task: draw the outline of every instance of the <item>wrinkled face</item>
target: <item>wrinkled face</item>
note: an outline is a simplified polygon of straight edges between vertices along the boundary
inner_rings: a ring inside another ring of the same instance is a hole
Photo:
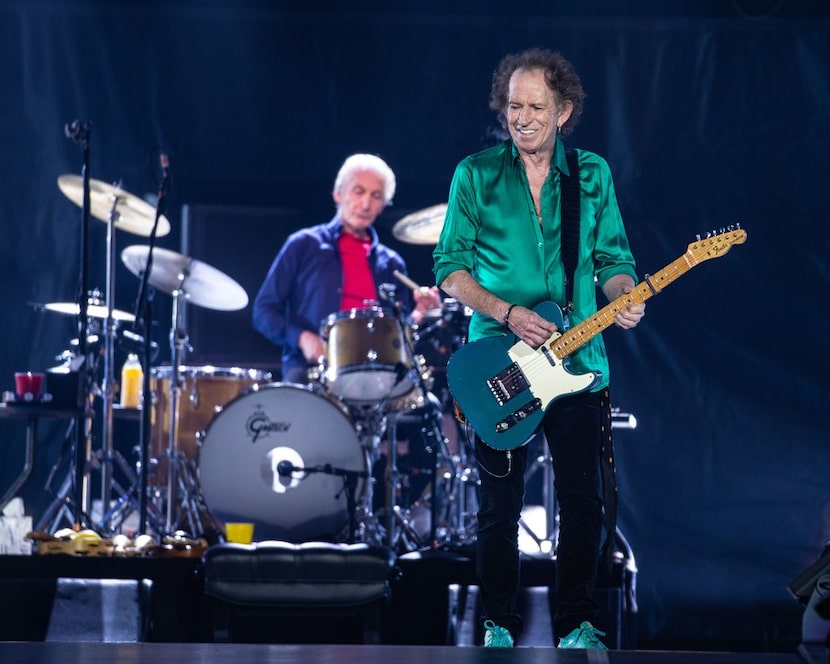
[[[555,95],[546,83],[544,70],[538,69],[518,69],[512,75],[509,82],[508,101],[505,112],[509,133],[520,152],[527,154],[553,151],[558,127],[565,123],[572,112],[572,103],[566,102],[561,109],[557,105]]]
[[[345,231],[357,237],[362,237],[366,235],[367,230],[373,223],[386,206],[386,202],[384,198],[385,182],[380,175],[372,171],[356,171],[351,177],[346,180],[340,188],[334,191],[333,198],[338,207]]]

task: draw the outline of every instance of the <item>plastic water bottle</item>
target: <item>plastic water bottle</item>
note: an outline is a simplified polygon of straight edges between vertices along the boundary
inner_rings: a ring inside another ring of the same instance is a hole
[[[141,403],[143,380],[143,369],[136,354],[129,354],[127,359],[123,364],[121,376],[120,405],[125,408],[138,408]]]

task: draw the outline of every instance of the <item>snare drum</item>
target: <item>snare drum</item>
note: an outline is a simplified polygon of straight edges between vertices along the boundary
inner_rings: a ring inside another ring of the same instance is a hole
[[[350,524],[346,478],[355,477],[354,500],[358,506],[367,494],[370,462],[368,453],[361,445],[346,408],[336,399],[309,386],[286,383],[271,383],[242,395],[225,406],[208,427],[199,452],[199,478],[206,504],[212,515],[220,521],[253,522],[255,540],[276,539],[297,542],[316,540],[346,541]]]
[[[214,366],[180,366],[180,393],[178,405],[178,420],[175,438],[177,450],[183,454],[184,458],[195,462],[197,458],[197,445],[200,432],[204,432],[220,408],[252,385],[270,382],[271,373],[252,369],[212,367]],[[152,395],[151,428],[152,432],[150,454],[152,458],[163,459],[169,448],[171,409],[171,390],[172,366],[151,367],[151,387]],[[166,463],[160,462],[151,473],[163,479],[162,484],[166,482]]]
[[[355,309],[330,315],[321,326],[321,336],[326,343],[325,364],[322,380],[326,388],[345,401],[351,403],[368,403],[397,398],[408,394],[418,382],[411,351],[411,331],[403,326],[392,310],[379,307],[371,307],[364,309]]]

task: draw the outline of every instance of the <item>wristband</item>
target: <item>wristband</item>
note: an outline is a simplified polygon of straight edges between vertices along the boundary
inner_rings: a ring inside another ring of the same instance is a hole
[[[503,320],[504,325],[508,325],[509,319],[509,317],[514,307],[518,305],[514,303],[509,306],[504,315]]]

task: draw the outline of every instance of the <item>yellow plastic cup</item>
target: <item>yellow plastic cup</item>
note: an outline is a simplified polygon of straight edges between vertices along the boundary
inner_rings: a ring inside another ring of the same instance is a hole
[[[230,522],[225,524],[226,541],[234,543],[249,544],[253,541],[254,523],[236,522]]]

